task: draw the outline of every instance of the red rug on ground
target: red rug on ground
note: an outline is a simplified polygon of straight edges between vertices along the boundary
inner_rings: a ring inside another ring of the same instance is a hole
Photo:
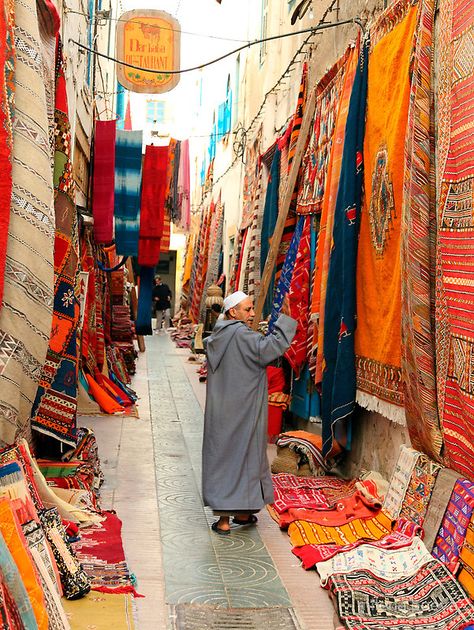
[[[85,529],[81,529],[81,540],[73,545],[77,556],[84,570],[90,578],[92,590],[108,593],[131,593],[138,597],[142,597],[135,591],[134,577],[130,571],[125,558],[121,535],[122,523],[114,512],[103,512],[101,516],[106,516],[102,522]]]

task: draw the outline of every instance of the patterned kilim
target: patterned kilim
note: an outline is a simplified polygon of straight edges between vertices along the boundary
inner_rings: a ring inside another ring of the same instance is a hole
[[[368,519],[355,519],[346,524],[338,526],[325,526],[305,521],[296,521],[290,524],[288,532],[293,547],[297,547],[310,544],[328,544],[347,545],[362,539],[373,540],[378,540],[387,535],[392,531],[395,523],[389,516],[382,511],[376,517]]]
[[[434,183],[434,144],[432,91],[433,21],[435,0],[424,0],[420,5],[419,24],[417,30],[412,65],[412,85],[409,104],[407,141],[405,151],[406,169],[405,173],[401,244],[402,287],[402,313],[401,322],[402,344],[402,372],[405,389],[405,413],[412,446],[438,460],[443,442],[438,413],[436,394],[435,345],[433,317],[434,277],[435,216]]]
[[[330,506],[326,497],[324,490],[328,482],[324,482],[324,478],[301,478],[291,475],[280,474],[273,476],[274,493],[275,497],[273,505],[274,509],[280,514],[291,508],[296,508],[305,507],[308,509],[329,509]],[[285,477],[285,487],[280,485],[283,481],[281,477]],[[293,485],[288,485],[291,479]],[[318,479],[322,479],[321,483]]]
[[[115,120],[107,121],[96,120],[95,125],[94,148],[93,187],[92,209],[94,220],[94,236],[97,243],[109,243],[113,240],[114,189],[116,124]]]
[[[351,449],[351,416],[355,406],[356,381],[354,347],[354,332],[356,324],[356,281],[355,277],[358,231],[364,168],[362,153],[365,123],[367,77],[368,41],[365,41],[360,53],[348,110],[340,175],[340,180],[335,208],[330,257],[328,264],[328,271],[324,321],[324,344],[322,350],[326,362],[322,384],[322,420],[323,454],[327,456],[338,447]]]
[[[458,567],[460,551],[465,539],[467,530],[474,511],[474,484],[464,479],[459,479],[455,485],[432,551],[432,555],[442,561],[452,573],[456,572]]]
[[[468,0],[441,2],[439,17],[438,109],[437,113],[438,129],[437,181],[439,185],[439,196],[437,200],[436,315],[436,357],[437,397],[445,444],[445,452],[449,467],[474,480],[474,240],[474,88],[473,41],[474,13]]]
[[[206,277],[207,271],[208,244],[209,240],[211,219],[215,203],[211,202],[209,206],[203,210],[198,243],[196,249],[196,254],[191,281],[190,294],[191,301],[190,312],[190,317],[193,322],[197,323],[199,319],[201,301],[203,293],[203,285]]]
[[[13,139],[12,122],[14,103],[14,50],[13,15],[14,5],[13,0],[3,0],[0,13],[0,39],[3,43],[0,52],[0,169],[2,175],[0,182],[0,309],[2,305],[5,266],[8,237],[8,228],[10,220],[10,213],[12,186],[12,148]]]
[[[420,453],[415,450],[402,445],[400,448],[400,454],[390,480],[390,485],[383,504],[383,509],[395,519],[399,516],[411,478]]]
[[[415,575],[394,581],[386,581],[376,577],[368,571],[356,571],[346,574],[336,574],[329,578],[328,587],[337,602],[337,613],[348,630],[382,630],[389,628],[400,630],[411,630],[414,626],[426,630],[463,630],[469,622],[474,619],[474,607],[458,583],[444,566],[437,561],[432,561],[421,568]]]
[[[262,226],[264,211],[264,203],[267,180],[266,173],[264,176],[264,169],[263,164],[260,160],[257,189],[255,193],[253,218],[249,230],[249,249],[246,273],[248,277],[247,288],[247,293],[250,297],[254,298],[259,289],[261,277],[260,259],[261,247]]]
[[[49,341],[53,306],[53,260],[54,226],[52,154],[48,126],[48,113],[45,90],[45,76],[42,59],[50,51],[42,43],[47,36],[52,46],[52,65],[54,70],[54,50],[56,31],[46,20],[41,22],[47,32],[41,41],[36,2],[15,2],[15,37],[16,41],[15,92],[15,118],[13,132],[12,198],[6,262],[3,306],[0,312],[0,440],[9,444],[22,435],[30,437],[29,419]],[[11,39],[2,45],[12,46]],[[12,19],[10,5],[8,17]],[[9,82],[9,91],[14,88]],[[51,79],[54,83],[54,71]]]
[[[277,284],[270,317],[268,330],[271,331],[280,313],[284,298],[289,291],[293,273],[296,258],[302,234],[305,221],[305,217],[299,217],[297,224],[291,239],[290,245],[286,254],[284,264],[281,270],[280,276]]]
[[[420,527],[410,522],[399,518],[393,531],[379,540],[367,540],[361,539],[348,545],[341,546],[334,544],[323,545],[319,544],[315,545],[306,545],[292,549],[293,554],[300,558],[304,569],[310,569],[317,563],[326,561],[341,553],[349,551],[356,548],[361,545],[370,545],[380,549],[397,549],[409,546],[413,540],[415,536],[420,535],[422,531]]]
[[[359,54],[359,45],[350,48],[343,58],[347,57],[347,66],[344,76],[344,82],[340,95],[335,123],[333,140],[330,153],[324,193],[322,201],[321,217],[312,283],[310,318],[314,326],[309,342],[308,353],[310,371],[316,383],[322,383],[323,357],[324,316],[327,282],[334,218],[344,145],[344,139],[349,105]]]
[[[207,270],[205,280],[203,287],[200,309],[200,318],[203,322],[205,318],[206,305],[205,300],[207,295],[207,291],[210,285],[217,282],[219,271],[219,262],[222,249],[224,217],[224,210],[220,198],[215,205],[211,220],[209,234]]]
[[[115,237],[117,253],[121,255],[138,256],[141,172],[142,166],[142,131],[132,131],[116,130],[115,185],[115,206],[114,210],[115,222]]]
[[[328,166],[334,135],[336,121],[347,68],[352,48],[348,48],[346,52],[323,77],[316,87],[316,102],[314,116],[311,127],[309,141],[301,166],[302,174],[297,200],[296,214],[304,214],[321,213],[328,171]]]
[[[296,258],[289,291],[288,293],[290,305],[291,317],[297,321],[297,330],[290,347],[284,355],[298,379],[302,367],[306,359],[307,333],[309,314],[310,282],[310,249],[311,227],[311,217],[306,216],[304,219],[304,224]]]
[[[423,525],[424,536],[423,537],[424,543],[430,552],[432,549],[445,514],[446,508],[459,475],[450,469],[442,468],[438,473],[434,487],[431,496]]]
[[[260,239],[260,258],[259,262],[261,272],[264,269],[271,243],[271,241],[278,217],[281,161],[281,150],[277,147],[274,152],[270,167],[263,209],[262,225]],[[269,285],[262,313],[263,318],[267,317],[271,311],[275,287],[275,273],[273,272]]]
[[[77,215],[74,203],[74,181],[72,175],[72,164],[70,159],[71,141],[63,57],[60,41],[57,48],[56,78],[55,123],[54,201],[56,222],[56,232],[54,250],[54,311],[49,346],[32,412],[32,427],[39,432],[44,433],[68,444],[75,445],[74,431],[76,424],[78,372],[77,332],[79,317],[79,306],[76,293],[78,274],[78,234]]]
[[[401,373],[401,289],[400,244],[404,173],[404,150],[407,127],[413,40],[418,19],[418,6],[413,6],[411,0],[399,0],[388,8],[371,31],[371,52],[369,56],[366,129],[364,143],[364,196],[362,208],[357,264],[357,326],[355,337],[357,376],[357,402],[367,409],[378,412],[396,422],[404,423],[404,391]]]
[[[250,226],[254,217],[256,206],[258,203],[259,188],[260,162],[261,147],[262,127],[260,127],[253,141],[246,151],[244,180],[243,187],[243,202],[242,217],[240,229],[246,228]]]
[[[420,453],[416,461],[404,498],[399,516],[420,525],[423,525],[428,506],[430,502],[435,483],[441,466],[422,453]]]
[[[316,567],[321,579],[321,586],[326,586],[329,577],[335,574],[348,573],[355,571],[366,571],[384,580],[393,581],[412,576],[419,571],[422,567],[433,559],[420,538],[417,535],[409,545],[396,549],[379,548],[369,544],[362,544],[352,550],[341,553],[328,560],[318,563]]]

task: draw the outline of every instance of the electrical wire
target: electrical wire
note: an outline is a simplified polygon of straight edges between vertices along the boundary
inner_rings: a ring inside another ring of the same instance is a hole
[[[82,49],[86,50],[92,54],[112,61],[120,65],[144,72],[147,72],[155,74],[170,75],[182,74],[202,69],[215,64],[245,49],[261,43],[267,42],[307,33],[311,36],[320,31],[342,25],[355,23],[359,25],[361,29],[365,29],[360,19],[354,18],[332,23],[321,23],[316,26],[301,30],[277,35],[251,41],[248,43],[218,57],[208,62],[190,68],[175,70],[157,70],[134,65],[97,51],[75,40],[70,38],[68,42],[73,43]]]
[[[149,24],[146,22],[133,19],[134,24],[146,25],[149,28],[166,31],[177,32],[183,34],[209,39],[234,42],[247,42],[250,40],[225,37],[214,35],[192,32],[194,31],[186,31],[179,29],[175,29],[171,27],[164,27],[157,25]],[[64,13],[71,13],[85,17],[87,22],[97,21],[99,22],[104,21],[109,22],[111,21],[128,23],[129,20],[121,18],[114,18],[110,16],[106,17],[97,14],[92,17],[87,13],[83,11],[78,11],[65,7],[64,9]]]

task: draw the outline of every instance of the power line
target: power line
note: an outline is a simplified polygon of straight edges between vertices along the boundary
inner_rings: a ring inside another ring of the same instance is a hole
[[[149,24],[146,22],[133,19],[134,24],[146,25],[149,28],[166,31],[179,32],[179,33],[208,39],[214,39],[223,41],[240,42],[248,42],[248,40],[242,39],[232,38],[193,32],[194,31],[186,31],[179,29],[175,29],[171,27],[164,27],[157,25]],[[120,18],[114,18],[110,16],[106,17],[103,15],[99,15],[91,16],[87,13],[83,11],[78,11],[64,7],[64,13],[71,13],[85,17],[87,22],[97,21],[116,22],[122,22],[127,23],[130,21]]]
[[[112,61],[120,65],[144,72],[149,72],[155,74],[171,75],[182,74],[205,68],[231,56],[245,49],[268,41],[272,41],[306,33],[310,33],[310,37],[317,32],[338,26],[348,24],[358,24],[362,30],[364,28],[360,19],[357,17],[351,19],[330,23],[321,23],[316,26],[301,30],[263,38],[251,41],[208,62],[190,68],[177,70],[159,70],[147,68],[128,63],[111,56],[99,52],[70,38],[69,42],[76,44],[78,47],[88,51],[92,54]]]

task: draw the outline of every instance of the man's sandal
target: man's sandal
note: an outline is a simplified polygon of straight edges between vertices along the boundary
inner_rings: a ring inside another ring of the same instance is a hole
[[[214,533],[221,535],[229,535],[230,533],[230,529],[226,530],[222,529],[219,527],[218,526],[218,522],[220,521],[215,521],[217,522],[212,523],[211,528]]]
[[[248,519],[242,520],[235,517],[233,519],[233,523],[239,525],[253,525],[257,523],[258,522],[258,518],[255,514],[251,514]]]

